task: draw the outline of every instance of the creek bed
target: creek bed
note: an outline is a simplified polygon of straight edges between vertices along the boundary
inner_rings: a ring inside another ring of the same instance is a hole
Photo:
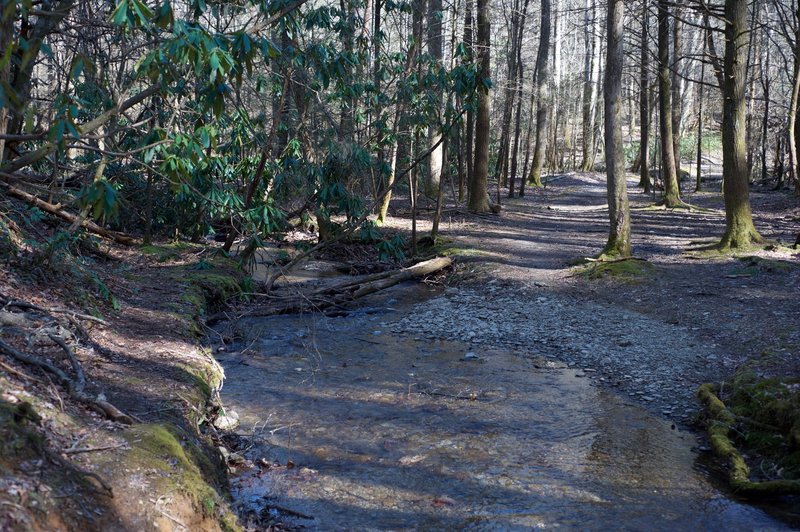
[[[381,293],[347,316],[293,315],[246,319],[235,324],[242,341],[219,357],[228,378],[221,394],[225,404],[239,413],[242,424],[238,430],[251,444],[245,456],[257,465],[231,480],[237,504],[286,525],[323,530],[508,530],[553,527],[644,530],[675,529],[749,530],[787,528],[759,508],[739,503],[716,488],[697,464],[697,437],[599,387],[582,372],[511,352],[459,342],[393,334],[391,328],[434,292],[424,286],[408,285]]]

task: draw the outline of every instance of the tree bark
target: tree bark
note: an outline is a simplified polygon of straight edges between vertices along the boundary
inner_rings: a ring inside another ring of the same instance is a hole
[[[650,162],[649,155],[650,112],[649,105],[649,94],[650,88],[648,66],[649,68],[649,16],[648,1],[644,0],[643,5],[641,42],[640,49],[640,98],[639,102],[640,122],[640,146],[639,165],[640,179],[639,186],[643,187],[644,194],[649,194],[651,186],[649,171]]]
[[[720,248],[745,248],[756,242],[763,241],[753,225],[749,194],[748,172],[746,158],[746,140],[745,136],[746,106],[745,95],[748,47],[748,33],[747,22],[748,0],[725,0],[725,38],[722,129],[723,149],[723,174],[726,217],[726,230],[720,243]]]
[[[428,134],[429,146],[438,146],[430,152],[429,171],[426,175],[425,184],[425,193],[428,197],[435,198],[440,187],[439,183],[442,177],[442,170],[444,162],[444,144],[440,142],[441,136],[441,123],[430,124]],[[428,0],[427,22],[428,42],[428,52],[435,63],[436,67],[440,67],[443,60],[443,45],[444,39],[443,35],[442,12],[443,7],[442,0]],[[441,111],[442,105],[442,93],[436,94],[436,104]]]
[[[535,143],[532,166],[527,180],[534,186],[541,186],[541,173],[544,161],[548,132],[548,120],[551,106],[549,57],[550,43],[551,11],[551,0],[541,0],[541,18],[539,46],[536,65],[536,89],[538,97],[537,107]]]
[[[610,224],[609,236],[603,255],[610,257],[627,257],[631,255],[629,208],[627,194],[621,122],[622,118],[621,99],[624,56],[623,28],[624,10],[624,0],[608,0],[607,33],[607,50],[604,89],[606,163],[607,185],[607,194]]]
[[[698,89],[698,115],[697,138],[696,181],[695,192],[701,191],[703,181],[701,172],[702,158],[702,145],[704,114],[703,102],[704,92],[705,64],[705,57],[707,38],[703,38],[703,47],[700,78]],[[707,28],[702,31],[710,31]]]
[[[584,66],[583,103],[582,112],[582,157],[581,170],[590,172],[594,166],[596,149],[595,134],[595,126],[597,111],[597,88],[600,66],[600,39],[597,24],[597,5],[593,2],[587,0],[585,9],[584,24],[584,41],[586,52]],[[591,9],[591,19],[589,14]]]
[[[664,184],[664,193],[663,204],[669,207],[675,207],[682,204],[679,191],[677,179],[676,160],[674,152],[671,112],[672,107],[670,85],[669,42],[669,23],[668,0],[658,0],[658,51],[659,73],[659,99],[661,159],[661,173]]]
[[[473,151],[474,143],[474,131],[475,113],[471,106],[466,113],[466,121],[464,137],[466,166],[466,181],[469,189],[473,181],[474,163],[474,155]],[[467,60],[472,60],[473,52],[473,12],[472,8],[473,0],[465,0],[465,7],[464,34],[463,41],[469,55]],[[463,192],[460,188],[459,193],[459,200],[463,201]]]
[[[671,88],[671,118],[672,134],[673,152],[675,159],[676,172],[680,173],[681,163],[680,143],[682,114],[681,87],[681,80],[680,69],[682,49],[682,35],[681,12],[680,5],[676,5],[674,13],[672,29],[672,47],[673,51],[672,55],[671,74],[672,79]],[[678,181],[678,186],[680,191],[680,181]]]
[[[470,183],[468,209],[475,212],[488,212],[490,208],[487,189],[488,181],[488,160],[490,117],[490,94],[487,87],[481,86],[478,89],[478,104],[475,131],[475,154],[473,175]],[[489,9],[491,0],[477,0],[477,39],[476,48],[477,56],[480,67],[480,77],[484,80],[489,80],[491,75],[490,60],[490,20]]]
[[[394,120],[394,126],[395,132],[390,150],[390,170],[387,179],[386,191],[381,200],[376,222],[380,225],[385,222],[392,196],[392,188],[394,187],[399,163],[399,137],[407,103],[400,91],[398,91]],[[404,69],[402,80],[410,76],[416,65],[418,52],[422,38],[422,12],[425,0],[415,0],[415,13],[413,23],[413,37]],[[412,199],[412,209],[416,204]]]
[[[792,89],[787,116],[787,130],[789,165],[789,177],[800,184],[800,162],[798,162],[797,135],[797,119],[798,101],[800,98],[800,39],[800,27],[799,25],[795,35],[794,64],[792,82]],[[798,4],[795,20],[800,20],[800,4]]]
[[[518,25],[516,51],[517,73],[515,90],[516,94],[515,128],[510,169],[509,190],[509,197],[514,197],[514,190],[518,169],[518,160],[520,144],[522,115],[522,106],[523,96],[522,92],[524,77],[524,69],[522,61],[522,51],[523,37],[529,0],[525,0],[520,20]],[[523,177],[520,181],[525,181]]]

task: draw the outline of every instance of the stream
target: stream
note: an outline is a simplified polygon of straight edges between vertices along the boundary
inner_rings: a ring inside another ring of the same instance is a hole
[[[222,402],[241,416],[238,432],[248,444],[241,454],[254,465],[231,478],[233,498],[247,512],[259,515],[261,525],[280,524],[287,529],[338,530],[527,530],[538,528],[657,530],[782,530],[788,527],[759,508],[738,502],[717,487],[697,457],[698,437],[598,386],[587,375],[553,360],[529,357],[501,349],[390,332],[402,317],[417,311],[438,292],[423,285],[403,285],[363,301],[357,310],[338,317],[306,314],[242,319],[234,325],[237,340],[217,356],[226,373]]]

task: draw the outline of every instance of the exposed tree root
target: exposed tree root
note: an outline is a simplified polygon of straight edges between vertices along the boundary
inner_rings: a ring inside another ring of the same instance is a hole
[[[748,230],[732,232],[733,231],[727,231],[715,248],[721,252],[738,251],[743,251],[752,249],[760,245],[765,243],[764,238],[753,228]]]
[[[85,404],[107,418],[125,424],[132,424],[134,419],[121,411],[102,396],[94,397],[85,391],[87,382],[85,373],[74,351],[59,334],[48,333],[50,340],[60,347],[69,361],[74,377],[69,376],[65,371],[53,364],[33,355],[21,351],[1,340],[0,341],[0,352],[24,364],[36,367],[53,376],[67,389],[71,397],[80,402]],[[87,331],[76,322],[78,318],[104,323],[104,321],[94,317],[63,309],[47,309],[27,302],[15,300],[0,295],[0,301],[4,306],[32,310],[53,319],[52,313],[62,313],[67,315],[67,319],[76,327],[80,336],[87,337]]]
[[[765,496],[789,494],[800,494],[800,481],[783,479],[758,482],[750,481],[749,476],[750,470],[743,458],[730,439],[729,434],[736,422],[736,417],[716,395],[712,384],[707,383],[700,386],[697,393],[698,397],[705,407],[709,418],[707,430],[714,453],[721,459],[726,461],[729,469],[729,482],[732,488],[740,493],[753,496]]]
[[[4,307],[12,307],[38,311],[39,312],[45,314],[65,314],[74,318],[77,318],[105,325],[106,321],[100,318],[93,316],[73,311],[69,309],[43,307],[26,302],[17,300],[11,300],[0,294],[0,302],[2,302]]]
[[[594,258],[585,257],[582,261],[589,263],[615,263],[627,261],[631,260],[636,261],[642,261],[647,262],[647,259],[639,257],[630,256],[626,257],[609,257],[602,255],[600,257]]]
[[[82,390],[86,380],[81,383],[81,378],[72,379],[62,370],[56,366],[38,358],[20,351],[0,340],[0,352],[28,365],[35,366],[56,377],[61,384],[66,387],[71,397],[85,404],[106,417],[114,421],[126,424],[133,424],[133,418],[124,413],[101,397],[93,397]],[[80,367],[73,353],[71,360],[75,366]],[[82,368],[79,375],[83,375]]]

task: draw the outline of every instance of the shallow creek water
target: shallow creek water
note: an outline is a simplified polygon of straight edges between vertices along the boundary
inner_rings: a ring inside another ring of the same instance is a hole
[[[240,413],[242,424],[238,432],[251,438],[252,447],[244,454],[258,465],[231,480],[237,503],[255,511],[270,512],[276,523],[321,530],[523,530],[537,528],[660,530],[669,529],[740,530],[786,528],[761,510],[732,500],[713,486],[697,463],[696,437],[598,387],[576,370],[553,367],[504,350],[472,350],[467,344],[394,336],[388,330],[393,322],[433,293],[425,287],[407,286],[382,294],[346,317],[292,315],[239,321],[240,343],[219,356],[228,377],[222,393],[224,404]]]

